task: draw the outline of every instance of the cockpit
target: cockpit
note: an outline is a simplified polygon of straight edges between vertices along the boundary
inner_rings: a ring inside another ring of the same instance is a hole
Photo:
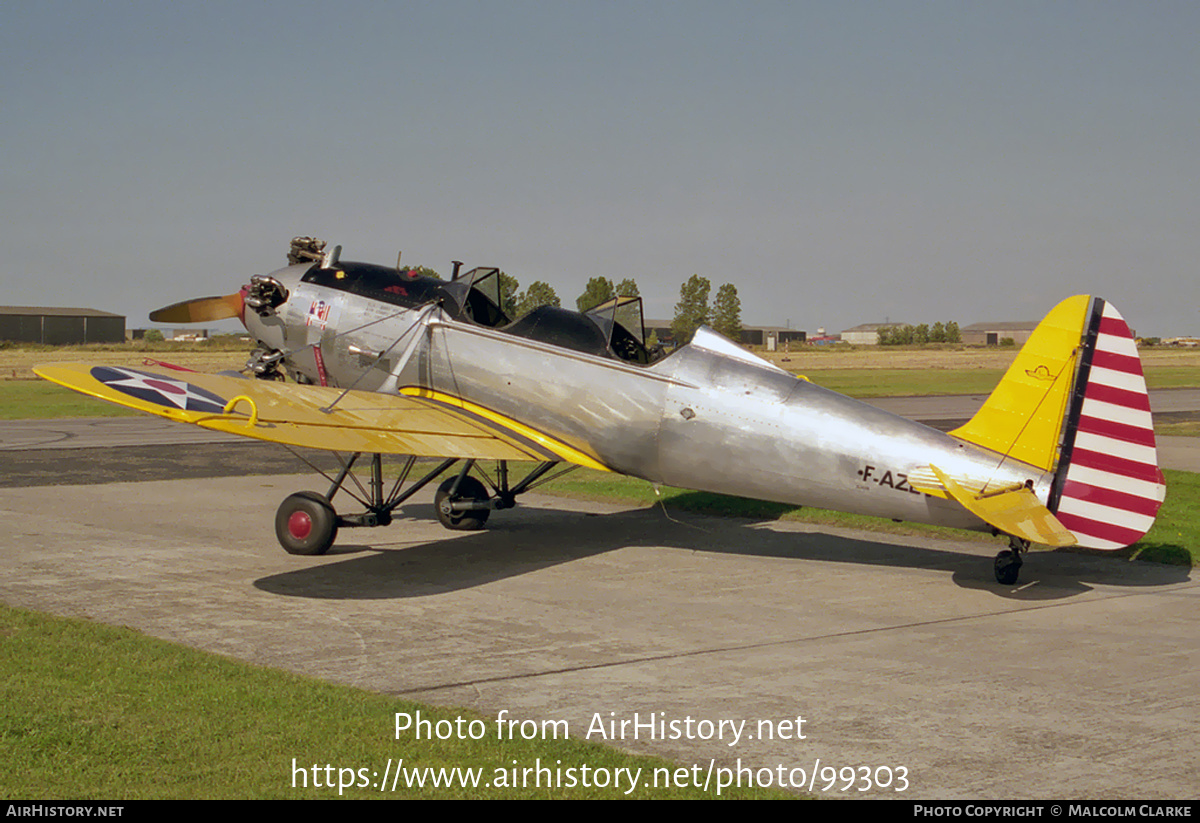
[[[552,306],[540,306],[499,330],[513,335],[601,357],[608,357],[640,365],[647,365],[660,357],[662,353],[648,349],[645,344],[641,297],[615,297],[583,313]]]
[[[490,327],[511,335],[601,357],[608,357],[639,365],[647,365],[662,357],[661,349],[650,350],[645,344],[641,297],[615,297],[583,313],[552,306],[537,307],[514,321],[503,311],[504,298],[499,269],[492,267],[477,267],[446,281],[409,271],[372,264],[340,261],[331,266],[315,265],[303,275],[303,281],[407,308],[415,309],[435,302],[454,320]]]

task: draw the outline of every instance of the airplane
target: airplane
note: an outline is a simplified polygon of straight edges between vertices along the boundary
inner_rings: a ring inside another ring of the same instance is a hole
[[[967,423],[947,434],[794,376],[702,325],[689,343],[668,353],[645,344],[640,297],[616,297],[584,313],[545,305],[515,319],[506,316],[498,268],[480,267],[463,272],[458,260],[448,282],[396,266],[341,261],[341,247],[305,236],[292,240],[286,268],[254,277],[235,294],[176,303],[150,314],[155,322],[180,323],[238,317],[257,344],[242,373],[203,374],[162,363],[142,369],[81,364],[46,365],[34,369],[41,377],[90,395],[162,417],[271,442],[338,452],[342,465],[325,494],[306,490],[288,496],[275,513],[276,534],[285,551],[303,556],[326,553],[342,528],[389,525],[398,506],[443,475],[435,495],[436,517],[449,530],[482,529],[492,511],[513,507],[519,495],[579,465],[677,487],[993,533],[1009,540],[992,564],[997,582],[1013,586],[1032,544],[1113,550],[1132,545],[1149,530],[1165,497],[1146,387],[1134,338],[1117,309],[1101,298],[1081,294],[1060,302],[1037,327],[981,410]],[[406,455],[394,484],[385,492],[383,454]],[[362,512],[338,512],[333,501],[340,490],[358,500]],[[352,472],[361,455],[371,455],[366,487]],[[439,459],[415,480],[419,458]],[[534,463],[519,480],[509,463]]]

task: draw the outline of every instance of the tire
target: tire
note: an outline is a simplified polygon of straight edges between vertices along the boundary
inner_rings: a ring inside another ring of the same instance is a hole
[[[994,567],[996,580],[1003,585],[1010,586],[1016,584],[1022,563],[1019,558],[1011,550],[1004,550],[997,555],[994,562]]]
[[[439,487],[436,493],[434,503],[439,521],[445,528],[453,530],[477,530],[483,528],[490,513],[489,509],[460,512],[444,512],[442,506],[445,501],[451,502],[465,500],[486,501],[489,496],[486,488],[482,482],[472,477],[465,477],[460,484],[457,495],[451,501],[450,492],[457,478],[446,479]]]
[[[338,530],[337,514],[327,498],[317,492],[306,491],[293,494],[286,498],[277,511],[275,522],[276,535],[281,545],[289,554],[310,556],[325,554],[333,544]]]

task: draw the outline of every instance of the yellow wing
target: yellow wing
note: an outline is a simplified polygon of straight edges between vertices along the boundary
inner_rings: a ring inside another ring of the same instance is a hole
[[[482,459],[564,461],[602,470],[607,469],[591,455],[496,412],[454,397],[415,389],[405,389],[403,396],[247,379],[164,368],[138,369],[77,364],[42,365],[33,370],[41,377],[74,390],[133,409],[218,431],[289,445],[337,451],[371,452]]]

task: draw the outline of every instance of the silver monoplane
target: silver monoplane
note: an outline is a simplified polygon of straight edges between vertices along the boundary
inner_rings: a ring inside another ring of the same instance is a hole
[[[482,528],[492,510],[511,507],[521,494],[574,465],[610,471],[679,487],[996,533],[1010,540],[994,562],[997,580],[1012,585],[1030,543],[1112,549],[1133,544],[1151,527],[1165,492],[1136,342],[1118,312],[1100,297],[1076,296],[1061,302],[1037,328],[981,411],[964,426],[946,434],[795,377],[702,326],[691,342],[667,354],[645,344],[640,298],[615,298],[583,314],[545,305],[513,321],[504,312],[498,269],[477,268],[444,281],[394,267],[342,261],[312,238],[296,238],[286,268],[256,277],[237,294],[177,303],[150,316],[174,324],[238,316],[258,344],[243,374],[205,375],[172,367],[142,369],[76,364],[39,367],[37,374],[82,392],[167,418],[273,442],[349,453],[326,493],[301,492],[285,498],[276,515],[276,534],[287,552],[324,554],[342,527],[382,526],[413,493],[446,474],[434,497],[438,518],[448,529]],[[332,502],[363,455],[371,456],[360,512],[338,513]],[[381,454],[407,454],[398,479],[385,491]],[[533,468],[517,473],[514,461],[533,462]],[[431,469],[416,458],[442,458]],[[478,461],[499,461],[487,472]]]

